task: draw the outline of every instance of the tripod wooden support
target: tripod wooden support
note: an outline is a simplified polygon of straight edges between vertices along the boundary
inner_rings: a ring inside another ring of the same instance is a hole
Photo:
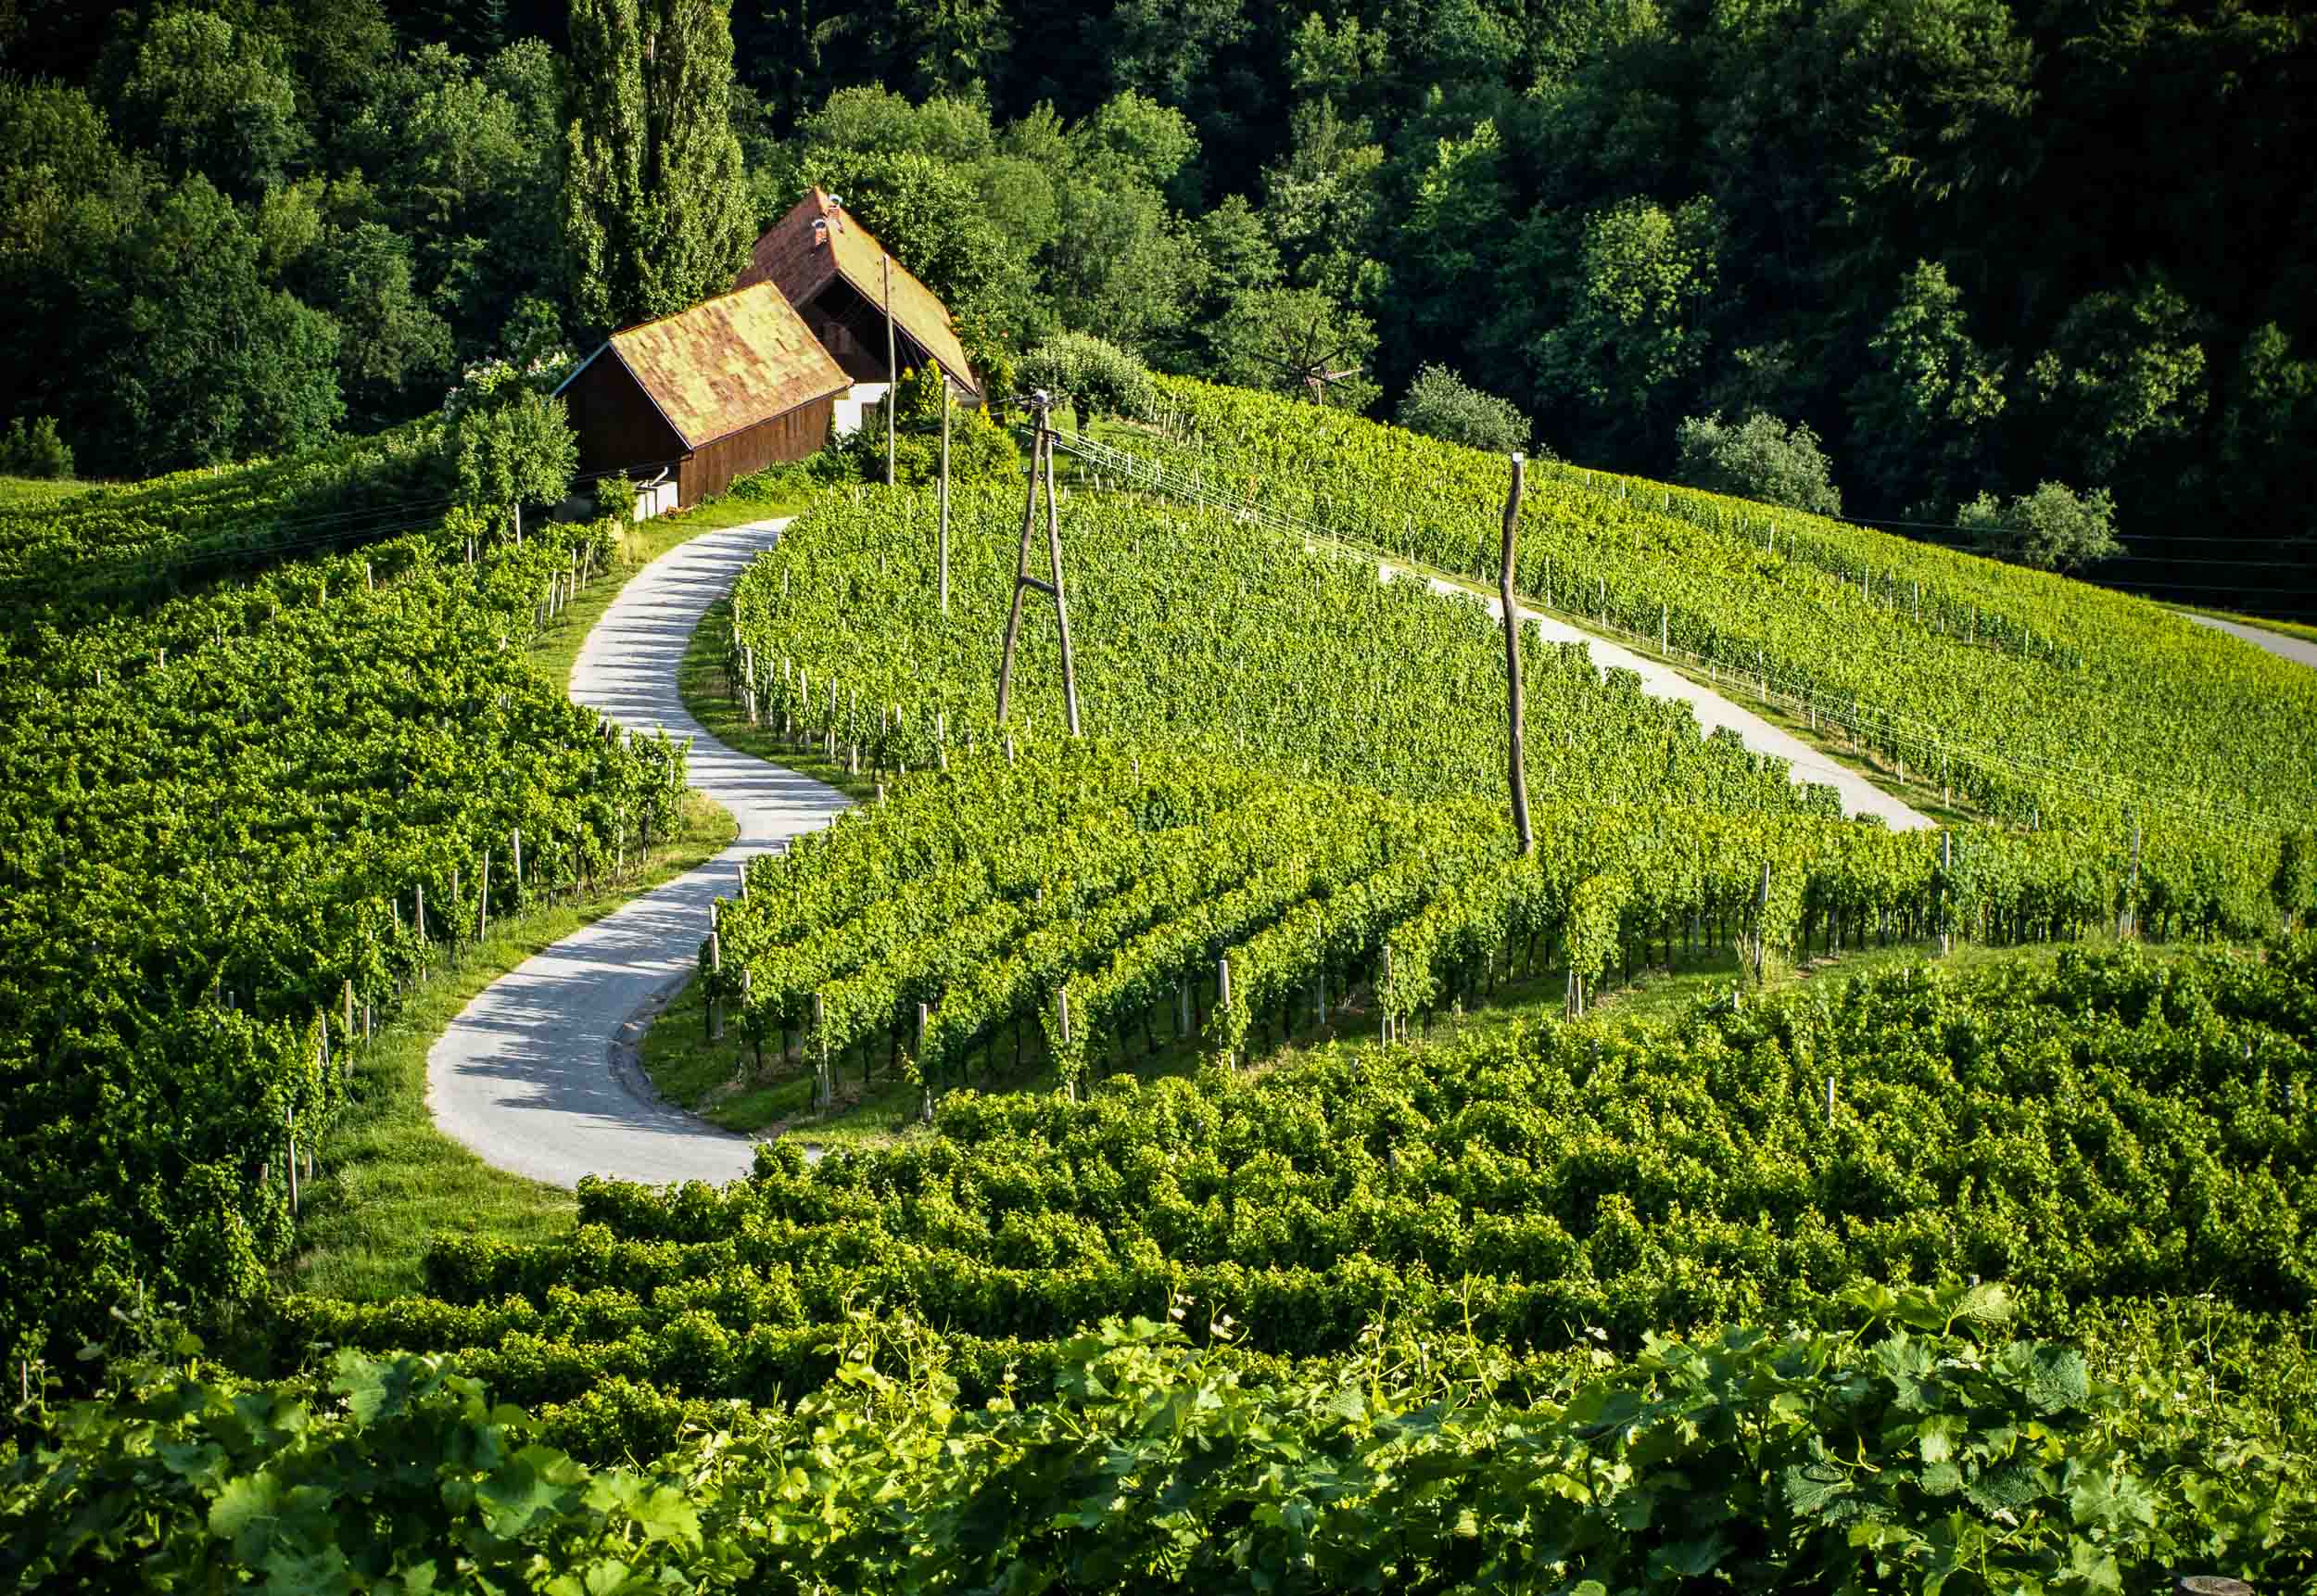
[[[1034,399],[1037,424],[1018,563],[1017,578],[1003,642],[996,707],[997,725],[1004,727],[1008,708],[1012,673],[1026,590],[1034,589],[1053,599],[1058,629],[1067,728],[1071,738],[1080,735],[1080,716],[1067,607],[1054,462],[1054,435],[1050,423],[1050,401],[1043,392]],[[1030,575],[1032,541],[1036,524],[1041,476],[1045,490],[1050,580]]]

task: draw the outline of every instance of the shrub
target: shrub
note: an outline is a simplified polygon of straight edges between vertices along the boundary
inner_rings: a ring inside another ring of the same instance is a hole
[[[0,474],[44,479],[66,479],[73,475],[73,451],[61,438],[54,418],[44,415],[28,422],[20,416],[10,423],[5,435],[0,437]]]
[[[1398,410],[1396,419],[1402,427],[1454,443],[1494,452],[1505,453],[1526,449],[1531,430],[1529,421],[1512,402],[1471,386],[1447,367],[1435,364],[1422,367]]]
[[[2122,547],[2113,534],[2113,500],[2104,488],[2081,496],[2059,482],[2045,481],[2031,494],[2019,495],[2002,506],[1992,493],[1982,493],[1957,512],[1957,520],[1988,555],[2041,569],[2065,572],[2121,552]]]
[[[1685,419],[1678,429],[1678,480],[1707,490],[1830,515],[1841,514],[1841,494],[1830,480],[1830,466],[1817,437],[1805,424],[1786,424],[1766,412],[1757,412],[1735,426],[1724,422],[1719,413]]]
[[[1157,389],[1148,369],[1133,353],[1090,335],[1067,333],[1057,336],[1022,358],[1014,374],[1018,395],[1043,389],[1073,408],[1080,429],[1104,413],[1140,419],[1156,412]]]

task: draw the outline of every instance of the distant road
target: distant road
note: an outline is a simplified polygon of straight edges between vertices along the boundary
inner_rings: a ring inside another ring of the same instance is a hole
[[[2317,669],[2317,643],[2255,627],[2200,614],[2175,611],[2183,618],[2198,625],[2227,633],[2275,655]]]
[[[1627,669],[1639,675],[1642,690],[1651,696],[1687,703],[1704,735],[1725,727],[1733,730],[1749,750],[1788,761],[1793,779],[1835,787],[1845,816],[1875,815],[1893,830],[1930,829],[1935,823],[1857,772],[1712,690],[1695,683],[1677,671],[1551,615],[1523,608],[1522,620],[1535,623],[1546,641],[1586,643],[1592,664],[1605,676],[1611,668]],[[1473,593],[1444,579],[1433,576],[1428,583],[1434,590],[1485,602],[1492,614],[1501,614],[1500,602]],[[1387,578],[1398,572],[1387,564],[1384,568]]]

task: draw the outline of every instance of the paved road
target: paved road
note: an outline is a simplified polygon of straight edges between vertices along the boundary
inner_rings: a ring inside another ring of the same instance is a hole
[[[1855,770],[1842,765],[1778,727],[1670,668],[1550,615],[1524,608],[1522,619],[1534,622],[1546,640],[1557,642],[1582,641],[1588,645],[1590,659],[1605,677],[1610,668],[1628,669],[1640,676],[1642,690],[1654,698],[1681,700],[1690,705],[1704,735],[1725,727],[1732,728],[1749,749],[1788,760],[1793,780],[1835,786],[1845,815],[1873,814],[1894,830],[1930,829],[1934,823]],[[1485,602],[1492,614],[1501,615],[1500,601],[1478,596],[1444,579],[1428,578],[1433,589]],[[1386,566],[1387,579],[1396,572]]]
[[[692,970],[711,899],[731,893],[739,862],[827,824],[848,800],[826,785],[737,752],[711,738],[682,708],[677,676],[690,636],[710,604],[728,591],[750,559],[777,541],[777,521],[699,536],[632,577],[588,637],[572,673],[571,695],[637,730],[692,738],[689,779],[734,813],[740,840],[709,864],[652,891],[530,959],[489,986],[463,1010],[429,1051],[427,1103],[438,1127],[498,1168],[569,1187],[588,1172],[659,1184],[686,1179],[730,1181],[750,1170],[753,1143],[659,1102],[616,1048],[635,1034],[629,1022],[675,990]],[[1798,775],[1840,786],[1847,812],[1872,809],[1898,827],[1928,825],[1920,816],[1767,723],[1669,670],[1549,616],[1532,615],[1548,639],[1586,641],[1598,666],[1635,669],[1649,693],[1689,702],[1705,729],[1730,725],[1751,747],[1792,760]]]
[[[2317,669],[2317,643],[2285,634],[2199,614],[2173,612],[2188,621],[2226,633],[2280,657]]]
[[[681,706],[677,674],[690,636],[709,605],[728,592],[749,560],[776,541],[779,521],[703,534],[673,550],[632,578],[589,635],[573,670],[571,696],[646,734],[660,727],[692,741],[689,780],[733,812],[740,839],[710,863],[639,898],[532,958],[491,984],[466,1007],[429,1051],[427,1101],[437,1126],[495,1166],[568,1187],[588,1172],[654,1183],[734,1179],[750,1170],[753,1143],[654,1101],[632,1070],[614,1067],[614,1044],[627,1021],[680,983],[693,967],[712,898],[732,893],[740,862],[826,824],[849,801],[826,785],[732,750],[709,737]]]

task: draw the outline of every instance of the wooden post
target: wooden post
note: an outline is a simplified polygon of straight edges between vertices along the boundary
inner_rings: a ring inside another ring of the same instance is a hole
[[[1069,624],[1055,479],[1054,445],[1050,437],[1046,450],[1045,488],[1052,595],[1056,608],[1062,667],[1068,734],[1074,739],[1081,731],[1072,646]]]
[[[285,1124],[287,1132],[287,1155],[285,1159],[290,1200],[294,1216],[299,1210],[299,1197],[297,1162],[297,1146],[294,1110],[285,1108]]]
[[[1517,450],[1511,454],[1511,478],[1503,513],[1500,590],[1508,672],[1509,770],[1513,815],[1523,857],[1533,855],[1535,844],[1526,792],[1522,677],[1519,656],[1519,615],[1513,590],[1518,526],[1525,475],[1525,456]]]
[[[886,401],[888,426],[886,474],[886,487],[893,487],[896,479],[896,424],[899,374],[891,293],[892,260],[889,253],[882,257],[883,306],[887,338],[887,366],[889,382]]]
[[[812,1022],[814,1038],[817,1044],[818,1059],[816,1067],[815,1107],[823,1108],[833,1104],[833,1070],[829,1058],[825,1031],[825,1010],[821,994],[816,991],[813,1000]]]
[[[1943,959],[1956,950],[1956,937],[1946,914],[1946,906],[1949,902],[1949,885],[1956,870],[1956,834],[1952,831],[1940,831],[1940,956]]]
[[[1025,590],[1033,589],[1049,596],[1055,602],[1060,643],[1067,730],[1075,739],[1081,731],[1074,668],[1074,654],[1069,627],[1054,467],[1055,437],[1051,424],[1051,399],[1042,391],[1032,399],[1038,418],[1018,561],[1017,576],[1002,647],[997,702],[997,721],[1003,727],[1009,703],[1012,670]],[[1035,526],[1042,473],[1046,502],[1050,580],[1030,576],[1029,565],[1032,538]]]
[[[708,940],[710,987],[706,1007],[707,1039],[712,1043],[720,1040],[722,1032],[722,1017],[719,998],[715,990],[715,978],[720,976],[721,967],[720,935],[712,904],[711,910],[712,931]]]
[[[476,933],[478,941],[487,933],[487,900],[490,857],[489,852],[486,849],[483,858],[478,896],[477,929]]]
[[[1762,868],[1757,905],[1757,918],[1754,941],[1754,972],[1758,982],[1762,980],[1766,939],[1766,917],[1770,895],[1771,866],[1766,859]]]
[[[1028,475],[1027,498],[1018,556],[1018,575],[1003,640],[996,704],[996,724],[1004,727],[1009,701],[1011,673],[1022,611],[1024,590],[1031,581],[1027,573],[1032,536],[1035,524],[1040,470],[1047,442],[1046,412],[1041,405]]]
[[[945,619],[949,611],[950,452],[953,396],[946,374],[942,379],[943,424],[938,486],[938,552],[940,613]]]
[[[2133,816],[2131,851],[2131,870],[2124,910],[2125,934],[2134,937],[2138,934],[2136,906],[2138,882],[2140,872],[2142,839],[2140,820],[2135,811]]]
[[[523,882],[521,841],[520,827],[512,829],[512,852],[513,883],[517,907],[521,906]]]

